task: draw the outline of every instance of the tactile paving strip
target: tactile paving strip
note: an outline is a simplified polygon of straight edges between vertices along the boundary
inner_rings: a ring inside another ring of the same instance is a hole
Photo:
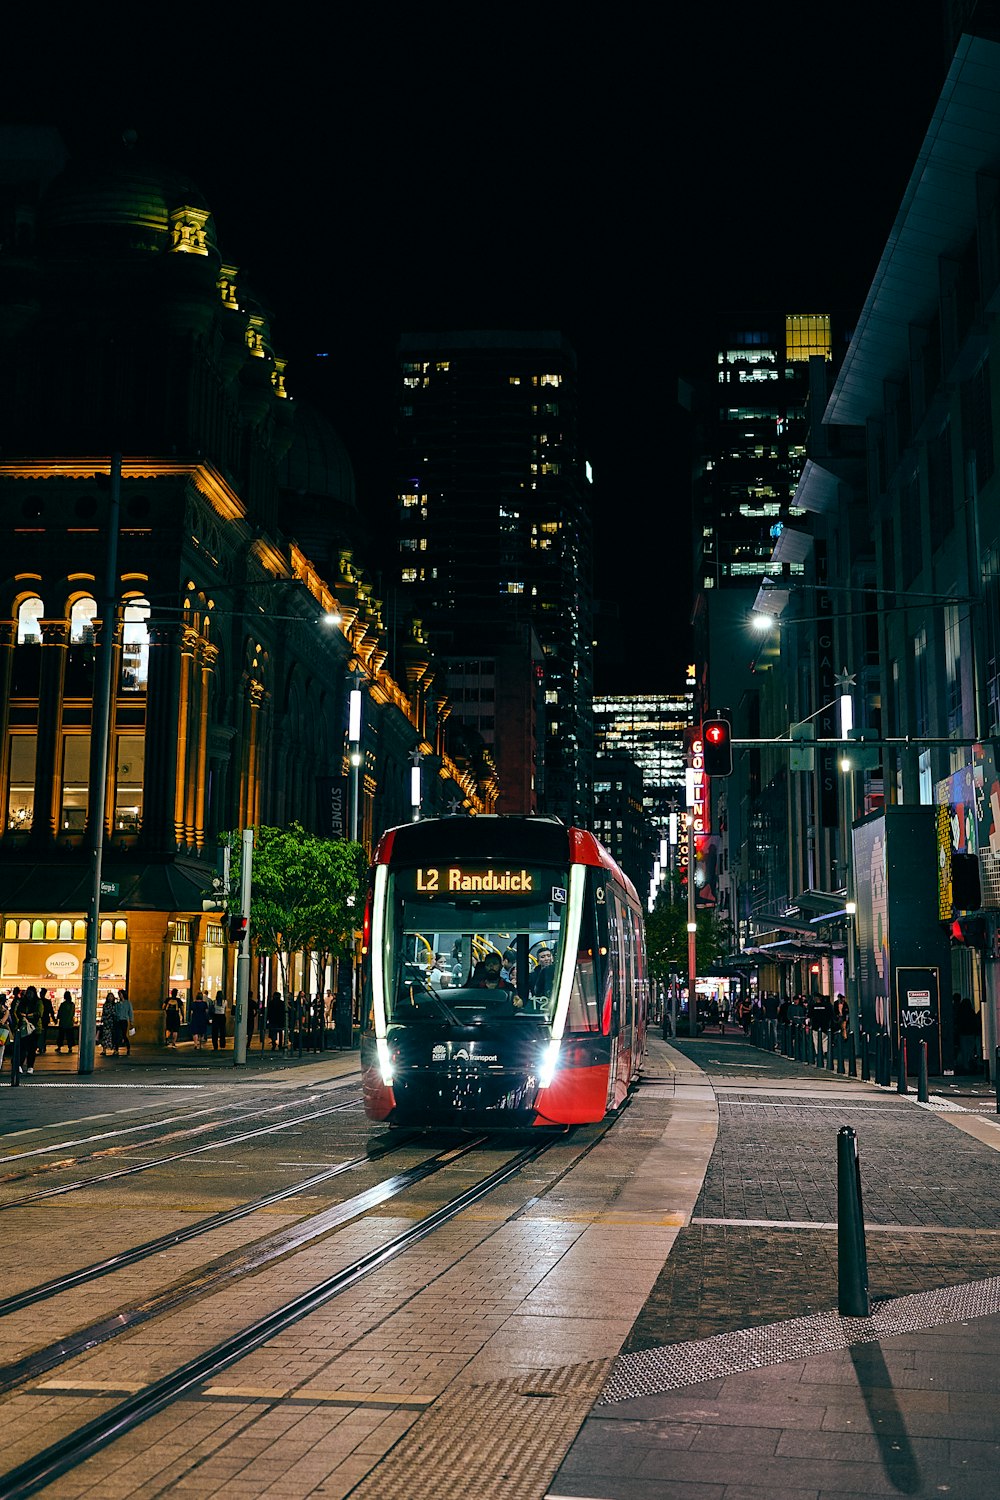
[[[419,1494],[423,1500],[507,1500],[536,1500],[558,1469],[608,1375],[611,1361],[604,1359],[536,1371],[530,1375],[473,1386],[451,1385],[393,1447],[376,1469],[351,1490],[352,1500],[375,1500]]]
[[[875,1303],[868,1318],[845,1317],[833,1311],[620,1356],[596,1404],[602,1406],[642,1396],[652,1395],[805,1357],[820,1352],[838,1351],[894,1335],[1000,1312],[1000,1278],[992,1278]]]

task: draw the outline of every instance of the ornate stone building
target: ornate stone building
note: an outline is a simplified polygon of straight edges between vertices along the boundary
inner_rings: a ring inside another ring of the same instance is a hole
[[[220,832],[258,823],[300,823],[333,837],[349,832],[348,805],[364,843],[411,815],[410,775],[415,756],[421,763],[425,810],[493,808],[497,789],[490,764],[458,764],[446,750],[447,708],[419,625],[411,627],[401,651],[405,681],[389,676],[381,606],[347,546],[355,495],[347,457],[311,414],[297,440],[297,408],[271,337],[270,316],[220,254],[212,212],[190,182],[152,166],[130,143],[102,161],[72,164],[39,193],[37,171],[19,177],[10,152],[25,151],[24,131],[10,134],[0,189],[0,640],[0,923],[0,987],[31,982],[79,994],[95,833],[103,822],[106,908],[101,921],[100,988],[128,985],[142,1036],[156,1036],[164,991],[225,988],[228,956],[219,917],[202,909],[211,892]],[[106,799],[94,806],[100,722],[94,675],[106,620],[115,634]],[[363,688],[362,763],[353,777],[347,761],[348,699],[352,683]],[[111,530],[118,540],[114,578],[108,579]],[[295,532],[298,526],[324,562],[322,571]]]

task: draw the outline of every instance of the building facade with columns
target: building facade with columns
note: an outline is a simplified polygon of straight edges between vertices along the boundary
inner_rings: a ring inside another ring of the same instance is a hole
[[[347,545],[333,548],[320,569],[284,529],[302,497],[282,489],[296,442],[296,406],[271,341],[270,316],[219,253],[213,217],[196,188],[125,146],[104,160],[72,164],[38,192],[6,188],[0,211],[19,225],[0,253],[0,404],[4,413],[0,483],[0,796],[0,989],[30,983],[79,996],[97,829],[103,825],[105,894],[99,945],[100,991],[128,987],[141,1038],[156,1039],[163,994],[227,988],[229,963],[220,916],[207,911],[221,833],[257,823],[301,822],[311,832],[344,837],[352,824],[369,847],[384,827],[411,818],[411,765],[421,766],[424,810],[491,811],[497,790],[490,760],[449,755],[448,705],[419,626],[410,627],[398,652],[405,669],[390,675],[381,606]],[[94,689],[105,630],[113,637],[106,798],[95,806],[102,707]],[[347,755],[348,701],[352,685],[363,688],[361,765],[352,777]],[[118,538],[114,577],[108,578],[111,528]],[[341,487],[341,517],[355,502]]]

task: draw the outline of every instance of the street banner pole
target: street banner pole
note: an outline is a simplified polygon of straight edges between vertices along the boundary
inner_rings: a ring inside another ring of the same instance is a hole
[[[249,926],[253,847],[253,828],[243,830],[242,843],[240,893],[240,913],[245,920],[242,938],[236,964],[236,1008],[234,1032],[234,1066],[246,1065],[248,1005],[250,962],[250,930]]]

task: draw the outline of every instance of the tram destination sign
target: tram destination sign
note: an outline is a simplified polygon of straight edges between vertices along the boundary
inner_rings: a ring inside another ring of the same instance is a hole
[[[397,887],[401,887],[404,893],[416,895],[473,895],[485,897],[533,896],[542,895],[545,900],[552,899],[553,872],[519,867],[503,867],[478,863],[432,864],[396,872]]]

